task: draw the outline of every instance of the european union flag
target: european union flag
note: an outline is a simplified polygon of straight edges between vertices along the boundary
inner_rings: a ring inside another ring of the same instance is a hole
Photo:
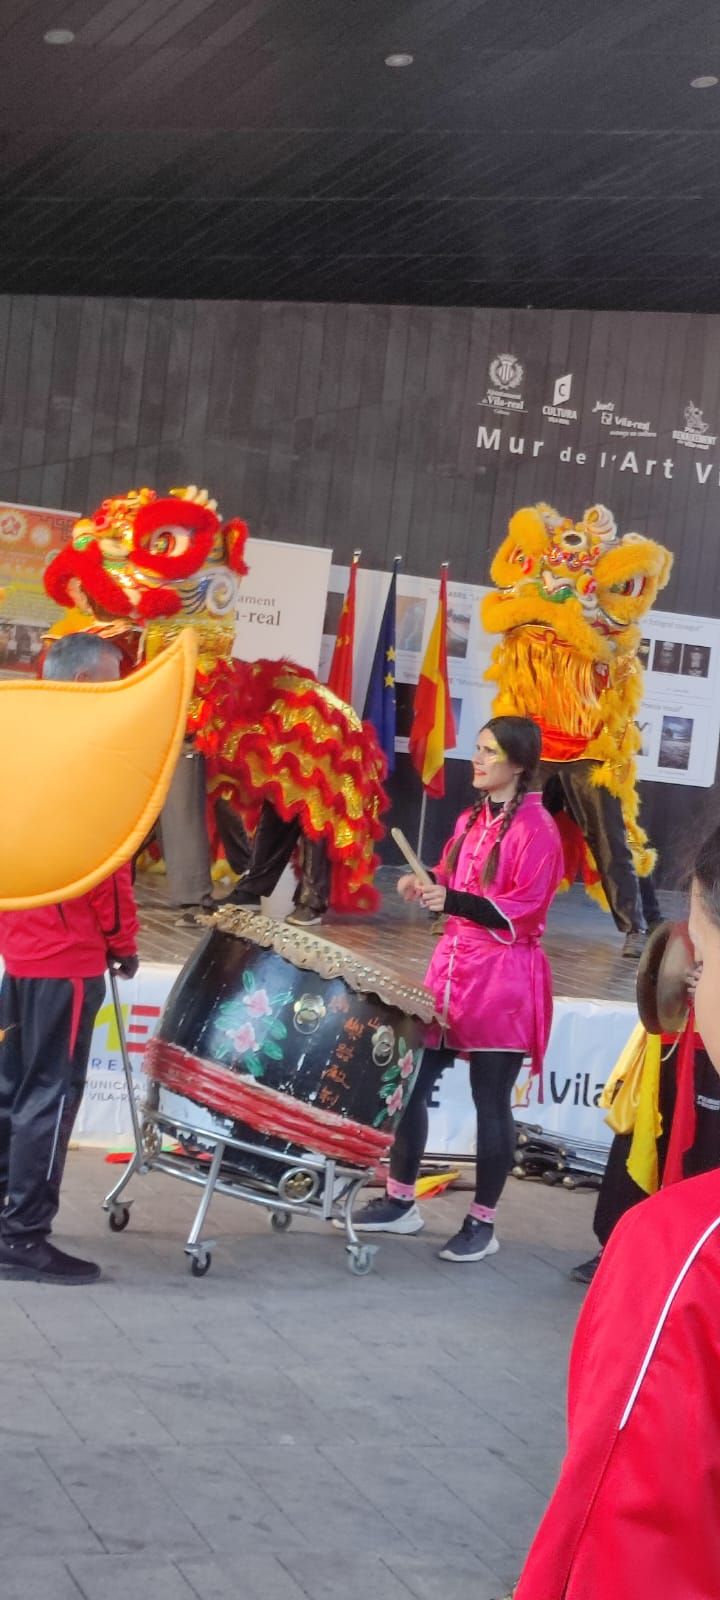
[[[395,673],[396,645],[396,586],[399,563],[397,558],[394,563],[392,576],[383,615],[368,686],[364,710],[364,719],[372,722],[387,760],[389,773],[393,772],[395,764],[396,708]]]

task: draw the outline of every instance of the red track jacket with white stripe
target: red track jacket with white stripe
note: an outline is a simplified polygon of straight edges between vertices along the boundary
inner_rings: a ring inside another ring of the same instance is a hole
[[[717,1600],[720,1595],[720,1171],[671,1186],[627,1213],[614,1232],[581,1314],[571,1356],[569,1380],[569,1445],[555,1493],[534,1541],[516,1593],[516,1600]]]

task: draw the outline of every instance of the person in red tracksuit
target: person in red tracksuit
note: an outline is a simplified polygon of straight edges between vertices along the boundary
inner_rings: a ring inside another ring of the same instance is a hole
[[[556,1490],[536,1536],[515,1594],[517,1600],[715,1600],[720,1592],[720,1174],[717,1170],[673,1184],[635,1207],[619,1221],[605,1250],[579,1320],[570,1361],[568,1449]],[[717,1072],[720,1065],[720,827],[701,846],[694,868],[689,926],[697,964],[687,987],[695,986],[695,1027]]]
[[[85,1085],[94,1022],[105,994],[105,972],[108,967],[129,978],[137,971],[136,937],[138,926],[129,864],[82,896],[53,905],[28,910],[0,913],[0,953],[5,969],[0,992],[0,1277],[77,1284],[96,1281],[101,1268],[60,1250],[48,1239],[56,1213],[67,1149]],[[67,681],[102,681],[119,677],[120,657],[111,643],[82,633],[61,638],[47,653],[42,677]]]

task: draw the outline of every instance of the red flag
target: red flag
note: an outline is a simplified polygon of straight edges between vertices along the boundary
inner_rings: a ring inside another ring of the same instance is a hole
[[[409,740],[409,754],[428,794],[438,798],[444,796],[444,752],[456,745],[456,734],[450,698],[447,668],[447,568],[442,566],[438,609],[424,658],[414,700],[412,727]]]
[[[356,578],[359,558],[355,556],[351,565],[348,588],[340,617],[335,645],[331,662],[327,685],[339,698],[348,704],[352,704],[354,642],[355,630],[356,590]]]

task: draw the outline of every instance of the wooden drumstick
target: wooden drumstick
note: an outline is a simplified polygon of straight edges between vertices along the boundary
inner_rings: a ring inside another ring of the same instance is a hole
[[[412,872],[425,887],[432,886],[433,880],[421,863],[409,844],[403,832],[397,828],[391,828],[391,835],[407,862]]]

